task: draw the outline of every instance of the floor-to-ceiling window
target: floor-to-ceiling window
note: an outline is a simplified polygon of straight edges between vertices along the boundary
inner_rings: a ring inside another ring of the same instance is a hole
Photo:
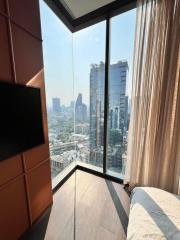
[[[42,1],[40,1],[41,16],[43,48],[46,90],[46,95],[48,118],[49,142],[52,178],[54,179],[58,174],[63,172],[68,167],[75,165],[74,161],[76,158],[76,149],[74,139],[74,91],[73,87],[74,83],[73,76],[73,64],[72,66],[73,59],[72,50],[73,52],[72,34],[46,4]]]
[[[56,184],[59,180],[58,176],[65,174],[77,164],[102,172],[105,165],[104,173],[123,179],[126,165],[128,133],[131,103],[132,66],[133,62],[133,56],[136,10],[134,9],[121,14],[110,19],[110,28],[106,29],[106,20],[79,31],[75,33],[71,33],[61,21],[50,9],[43,1],[40,1],[41,13],[43,48],[45,71],[46,93],[48,116],[49,142],[51,162],[52,178],[57,179]],[[106,39],[106,31],[109,31],[110,44],[109,47],[109,72],[107,77],[105,54],[107,50]],[[104,136],[107,136],[107,140],[106,155],[104,152]],[[107,96],[105,96],[105,78],[109,86]],[[105,113],[108,109],[108,115],[105,119]],[[106,98],[108,106],[104,105]],[[103,127],[107,122],[107,129]],[[106,165],[105,160],[104,156],[106,156]]]
[[[77,158],[78,164],[87,164],[98,167],[103,168],[103,150],[104,128],[104,96],[105,60],[105,42],[106,22],[104,21],[99,23],[73,34],[74,77],[75,89],[75,137],[77,154]]]
[[[128,132],[130,115],[131,103],[132,70],[133,60],[134,38],[135,30],[136,14],[136,10],[134,9],[113,17],[110,21],[110,53],[109,76],[109,100],[108,133],[107,131],[108,139],[107,164],[107,168],[110,174],[119,173],[115,176],[119,176],[123,180],[125,171],[127,155],[127,150]]]

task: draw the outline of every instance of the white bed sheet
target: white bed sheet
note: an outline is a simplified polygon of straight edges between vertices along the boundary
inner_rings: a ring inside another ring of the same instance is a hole
[[[180,240],[180,196],[174,195],[165,191],[156,188],[146,187],[138,187],[133,190],[132,195],[130,210],[129,221],[127,235],[127,240],[166,240],[164,239],[173,240]]]

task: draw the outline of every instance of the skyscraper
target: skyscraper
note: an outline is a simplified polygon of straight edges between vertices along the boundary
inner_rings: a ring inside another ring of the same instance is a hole
[[[86,103],[85,105],[82,101],[82,95],[83,94],[79,93],[76,101],[75,108],[75,118],[76,122],[83,122],[87,121],[87,108]]]
[[[56,98],[52,98],[52,106],[53,112],[60,112],[61,107],[60,104],[60,98],[54,97]]]
[[[115,64],[111,64],[109,70],[109,126],[108,124],[109,130],[113,130],[111,135],[114,134],[117,136],[120,134],[122,135],[126,133],[128,125],[128,96],[126,96],[126,83],[128,71],[128,65],[127,61],[120,61]],[[103,147],[103,136],[104,114],[104,92],[105,70],[105,66],[103,62],[99,64],[95,64],[91,65],[90,78],[90,161],[102,161],[102,159],[94,159],[95,154],[93,154]],[[122,139],[123,138],[119,137],[119,143],[116,139],[116,145],[121,144]],[[111,163],[117,165],[117,162],[114,161]]]
[[[101,153],[102,148],[103,144],[103,136],[104,116],[104,78],[105,66],[103,62],[99,63],[101,64],[93,64],[91,65],[90,76],[90,140],[89,138],[90,146],[90,159],[91,163],[95,163],[95,165],[97,165],[101,166],[103,161],[103,157]]]
[[[110,65],[110,72],[109,77],[110,75],[109,84],[109,109],[111,114],[110,121],[110,127],[113,129],[121,129],[122,132],[127,131],[128,119],[128,96],[126,96],[126,85],[128,70],[128,65],[127,61],[119,61],[118,63]]]

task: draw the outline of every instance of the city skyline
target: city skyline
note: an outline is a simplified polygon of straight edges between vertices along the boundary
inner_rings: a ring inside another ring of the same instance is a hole
[[[84,96],[83,92],[78,92],[76,96],[74,96],[74,99],[70,99],[70,100],[67,104],[67,105],[61,101],[61,96],[52,96],[51,102],[49,106],[47,107],[51,108],[53,107],[52,104],[53,99],[59,98],[58,99],[60,100],[61,106],[63,106],[68,107],[72,105],[72,101],[73,102],[75,103],[77,98],[79,94],[83,95],[83,99],[84,97]],[[117,63],[110,64],[110,69],[112,65],[113,66],[121,62],[127,62],[127,64],[128,64],[127,60],[118,60]],[[99,64],[95,63],[97,64],[91,64],[91,67],[94,66],[102,65],[105,63],[101,62]],[[86,102],[86,104],[89,109],[90,104],[90,100],[88,105]],[[128,98],[129,102],[131,98],[130,97],[129,95]],[[127,97],[127,93],[125,88],[125,93]],[[90,70],[91,73],[91,68]],[[90,89],[89,92],[90,94]]]
[[[89,113],[87,110],[87,106],[84,102],[83,97],[83,93],[79,93],[75,101],[71,101],[68,107],[62,108],[61,102],[60,98],[52,98],[52,115],[50,112],[48,118],[50,137],[49,135],[51,155],[52,164],[52,168],[55,173],[58,169],[62,169],[75,160],[72,159],[79,159],[84,162],[101,167],[103,166],[104,124],[104,89],[105,69],[105,65],[102,61],[100,64],[92,64],[89,77],[90,87],[89,91],[90,99]],[[115,64],[111,64],[109,71],[110,76],[109,81],[109,111],[108,116],[109,120],[108,129],[108,158],[107,165],[109,169],[114,169],[112,170],[123,173],[125,167],[128,124],[128,96],[126,96],[126,88],[128,72],[129,69],[127,61],[119,61]],[[64,157],[69,158],[68,162]]]
[[[69,103],[69,104],[66,105],[61,102],[61,106],[70,107],[72,107],[72,102],[76,102],[73,100],[72,99]],[[52,99],[55,98],[59,98],[61,101],[61,97],[55,96],[53,96],[51,100],[51,103],[49,107],[48,105],[48,108],[52,108]],[[128,97],[128,104],[131,100],[132,99]],[[82,94],[81,92],[76,95],[78,96],[80,94],[84,95],[83,94],[83,92]],[[89,105],[86,104],[88,108],[89,108]]]
[[[89,84],[88,80],[90,71],[91,64],[95,63],[99,64],[100,62],[105,60],[105,33],[106,25],[104,21],[73,34],[65,26],[54,14],[43,1],[40,1],[42,23],[43,49],[45,69],[45,83],[47,91],[46,92],[46,96],[47,106],[50,107],[52,97],[60,97],[63,105],[68,106],[70,101],[76,98],[79,92],[84,94],[84,103],[89,106]],[[134,9],[119,16],[112,18],[111,23],[112,27],[111,50],[111,55],[110,60],[111,64],[115,63],[119,60],[127,60],[129,64],[129,78],[127,84],[127,95],[130,96],[131,92],[132,60],[133,62],[132,55],[134,42],[132,40],[135,30],[135,20],[136,12]],[[112,36],[115,34],[118,35],[118,38]],[[47,34],[49,32],[52,34]]]
[[[105,77],[106,21],[103,21],[72,34],[64,25],[44,3],[40,1],[42,24],[43,48],[45,71],[45,76],[46,98],[48,109],[52,107],[52,111],[48,111],[49,142],[52,170],[52,177],[54,177],[75,161],[79,161],[103,168],[104,144],[104,121],[108,122],[107,169],[120,174],[122,179],[125,170],[127,145],[127,136],[129,120],[129,98],[131,94],[132,71],[133,51],[135,24],[135,10],[123,13],[118,16],[111,18],[111,34],[109,70],[109,92],[108,97],[104,91]],[[109,105],[108,120],[104,116],[104,102],[105,96],[109,98]]]

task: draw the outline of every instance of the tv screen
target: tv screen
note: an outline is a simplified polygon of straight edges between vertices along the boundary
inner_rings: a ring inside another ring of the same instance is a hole
[[[12,156],[39,145],[44,143],[44,138],[42,118],[41,100],[40,93],[40,89],[32,87],[15,84],[8,83],[0,81],[0,86],[0,160],[3,160]]]

